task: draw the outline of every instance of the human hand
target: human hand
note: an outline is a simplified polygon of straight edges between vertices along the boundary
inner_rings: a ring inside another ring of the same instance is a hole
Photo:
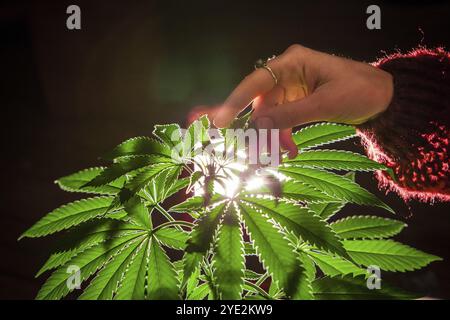
[[[391,74],[367,64],[319,52],[299,45],[293,45],[282,54],[267,63],[279,82],[276,84],[270,72],[262,68],[256,70],[246,77],[233,91],[223,104],[204,113],[208,113],[217,127],[225,127],[244,109],[253,101],[253,110],[252,119],[258,128],[271,129],[280,128],[280,139],[281,147],[288,151],[290,159],[295,157],[298,151],[296,146],[291,137],[292,127],[310,122],[325,121],[352,124],[361,124],[386,110],[392,98],[393,92],[393,80]]]

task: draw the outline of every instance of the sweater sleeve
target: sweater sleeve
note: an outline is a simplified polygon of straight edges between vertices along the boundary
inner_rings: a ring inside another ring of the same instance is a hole
[[[430,50],[421,48],[406,54],[396,54],[383,58],[374,65],[392,74],[394,81],[394,96],[387,110],[377,117],[363,124],[358,126],[358,133],[369,157],[374,160],[385,164],[394,170],[395,180],[383,172],[377,172],[376,175],[381,187],[397,193],[406,200],[414,198],[423,201],[450,201],[449,145],[450,135],[450,54],[441,49]]]

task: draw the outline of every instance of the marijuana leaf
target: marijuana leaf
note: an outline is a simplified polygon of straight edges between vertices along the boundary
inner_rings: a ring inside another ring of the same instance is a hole
[[[355,136],[356,132],[355,128],[351,126],[339,124],[325,123],[321,123],[310,126],[304,128],[300,130],[293,134],[293,139],[300,151],[311,148],[338,141],[346,140]]]
[[[213,263],[215,282],[220,298],[227,300],[234,299],[240,299],[243,291],[245,263],[243,238],[242,231],[235,208],[232,205],[225,215],[217,236],[216,246],[214,252]]]
[[[113,197],[105,196],[103,197],[97,197],[85,199],[73,202],[69,204],[62,206],[46,215],[30,228],[22,234],[20,238],[27,237],[41,237],[66,229],[99,216],[103,215],[112,203]]]
[[[203,116],[184,132],[177,124],[157,125],[153,131],[155,138],[145,137],[132,138],[120,144],[103,158],[113,162],[108,166],[91,168],[57,179],[56,183],[65,191],[100,195],[66,204],[49,213],[22,234],[20,238],[36,238],[67,230],[70,244],[53,253],[38,272],[37,276],[53,270],[37,295],[37,299],[61,299],[74,290],[72,267],[77,267],[80,282],[90,282],[80,294],[79,299],[353,299],[404,299],[416,297],[383,283],[382,290],[367,290],[364,266],[377,265],[383,270],[404,272],[421,268],[440,258],[388,239],[400,232],[406,225],[400,221],[372,216],[352,216],[332,222],[328,221],[347,203],[379,207],[392,212],[391,208],[355,182],[353,172],[342,175],[331,171],[389,171],[386,167],[358,154],[337,150],[313,150],[318,146],[354,137],[356,132],[352,126],[325,123],[308,126],[292,135],[301,152],[295,159],[285,159],[278,168],[269,170],[272,178],[263,180],[263,185],[250,191],[245,188],[246,181],[258,172],[250,165],[243,171],[227,166],[230,160],[217,157],[216,150],[237,144],[226,139],[225,130],[221,129],[222,140],[213,141],[209,131],[210,121]],[[183,190],[184,196],[194,190],[204,190],[203,196],[197,193],[185,200],[174,204],[175,194]],[[232,128],[241,129],[249,126],[250,112],[232,123]],[[231,181],[236,184],[233,196],[218,192],[220,185],[224,190]],[[245,259],[256,256],[261,264],[257,270]],[[182,260],[176,258],[173,249],[183,252]],[[213,153],[198,152],[212,146]],[[274,193],[273,182],[278,186]]]
[[[293,159],[287,160],[284,162],[294,166],[305,167],[313,167],[327,169],[343,170],[364,171],[383,170],[387,170],[386,166],[369,159],[365,156],[347,151],[333,150],[308,150],[301,153]]]
[[[382,269],[388,271],[398,271],[402,272],[415,270],[423,267],[434,261],[443,260],[438,257],[418,250],[391,240],[344,240],[344,246],[348,253],[356,262],[366,266],[373,265],[377,265]]]
[[[342,238],[346,239],[369,238],[367,239],[385,238],[393,236],[399,233],[407,225],[402,222],[390,219],[371,216],[352,216],[337,221],[331,224],[331,226],[336,233]]]
[[[377,299],[381,300],[392,299],[413,299],[418,297],[404,291],[385,284],[378,290],[371,290],[367,288],[366,281],[363,277],[352,278],[348,277],[342,278],[333,278],[326,277],[315,280],[313,283],[314,296],[318,299],[323,300],[370,300]]]

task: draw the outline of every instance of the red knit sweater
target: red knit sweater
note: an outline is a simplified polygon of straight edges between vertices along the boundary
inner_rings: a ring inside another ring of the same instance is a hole
[[[387,111],[376,118],[358,126],[358,131],[369,157],[374,160],[385,164],[394,170],[397,181],[393,181],[387,174],[380,172],[375,173],[381,186],[389,191],[395,191],[406,200],[413,198],[423,201],[450,201],[449,143],[450,139],[450,54],[439,48],[432,50],[421,48],[406,54],[395,54],[384,58],[373,64],[392,74],[394,78],[394,97]]]

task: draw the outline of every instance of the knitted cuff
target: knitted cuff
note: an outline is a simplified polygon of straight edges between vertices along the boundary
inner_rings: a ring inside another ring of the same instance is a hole
[[[358,131],[369,157],[392,168],[396,176],[395,182],[388,175],[382,172],[375,173],[381,186],[397,193],[406,200],[414,198],[424,201],[450,201],[450,180],[448,151],[450,136],[450,54],[441,49],[430,50],[421,48],[407,54],[396,54],[383,58],[374,65],[392,74],[394,79],[394,95],[390,105],[386,111],[374,119],[358,126]]]

